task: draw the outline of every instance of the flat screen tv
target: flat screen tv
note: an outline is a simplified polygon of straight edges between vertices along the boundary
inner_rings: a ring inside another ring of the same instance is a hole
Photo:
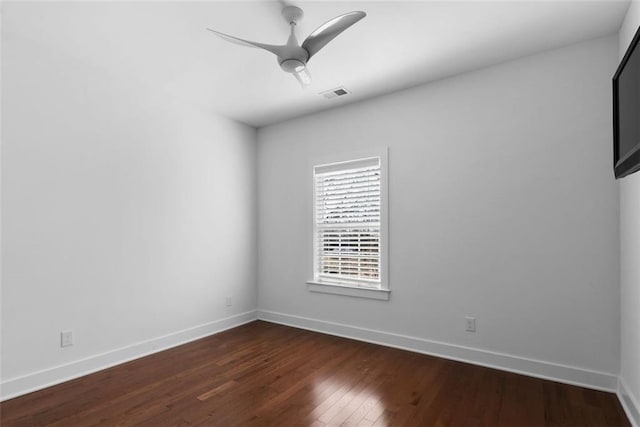
[[[640,46],[640,28],[639,28],[625,54],[613,78],[613,108],[614,142],[613,150],[614,160],[614,173],[616,178],[621,178],[640,170]]]

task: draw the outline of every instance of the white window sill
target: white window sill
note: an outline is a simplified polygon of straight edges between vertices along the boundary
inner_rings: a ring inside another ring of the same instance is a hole
[[[309,291],[314,292],[347,296],[381,300],[390,300],[390,290],[386,289],[368,288],[351,285],[347,285],[333,284],[314,281],[307,281],[307,286]]]

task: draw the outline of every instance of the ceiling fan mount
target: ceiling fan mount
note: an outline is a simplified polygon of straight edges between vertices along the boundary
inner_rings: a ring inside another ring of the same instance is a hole
[[[246,46],[264,49],[276,55],[278,63],[282,70],[293,75],[303,87],[311,83],[311,78],[307,66],[308,61],[323,47],[341,33],[354,24],[365,17],[367,13],[360,11],[350,12],[331,19],[316,29],[300,45],[294,32],[297,24],[305,15],[301,8],[291,5],[286,5],[282,10],[282,15],[290,27],[290,35],[285,45],[270,45],[246,40],[231,36],[212,29],[207,29],[229,42]]]
[[[288,24],[295,24],[299,21],[304,17],[304,13],[302,9],[296,6],[288,5],[282,8],[282,15]]]

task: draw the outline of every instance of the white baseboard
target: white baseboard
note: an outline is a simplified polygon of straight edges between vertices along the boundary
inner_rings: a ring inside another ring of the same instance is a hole
[[[257,319],[257,311],[250,311],[207,323],[127,346],[62,365],[6,380],[0,383],[0,402],[9,399],[54,385],[114,366],[177,346],[239,326]]]
[[[621,375],[619,379],[617,394],[623,408],[633,427],[640,427],[640,402],[631,392]]]
[[[614,374],[593,371],[575,367],[562,365],[505,354],[402,335],[303,317],[262,310],[258,310],[258,318],[265,321],[357,340],[381,345],[440,357],[544,379],[615,393],[618,386],[618,376]]]

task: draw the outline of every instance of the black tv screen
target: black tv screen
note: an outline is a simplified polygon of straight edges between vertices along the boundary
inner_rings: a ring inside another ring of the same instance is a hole
[[[640,27],[634,37],[613,78],[614,140],[614,173],[616,178],[620,178],[640,170],[640,49],[638,45],[640,41]]]

